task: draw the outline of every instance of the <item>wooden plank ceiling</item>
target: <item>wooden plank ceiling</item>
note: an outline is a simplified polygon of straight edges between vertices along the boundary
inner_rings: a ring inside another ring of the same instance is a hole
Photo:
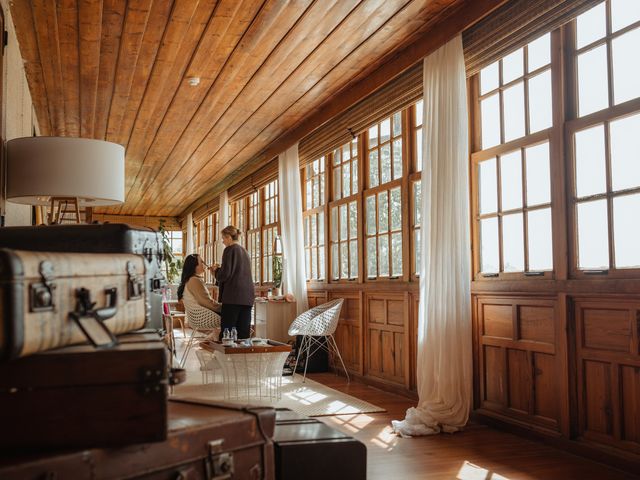
[[[384,63],[396,51],[412,43],[463,0],[56,0],[12,0],[11,9],[40,128],[41,134],[102,139],[118,143],[126,147],[126,202],[121,206],[99,209],[104,214],[177,216],[191,203],[331,99]],[[189,86],[188,77],[200,77],[199,86]]]

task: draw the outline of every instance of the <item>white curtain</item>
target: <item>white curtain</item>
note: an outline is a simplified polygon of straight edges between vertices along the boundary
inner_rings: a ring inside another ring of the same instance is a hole
[[[283,252],[283,292],[293,294],[297,303],[297,311],[299,315],[308,309],[303,231],[302,212],[302,204],[300,180],[298,149],[297,143],[279,155],[279,196],[281,237]]]
[[[404,436],[436,434],[441,431],[452,432],[459,430],[467,423],[472,402],[472,330],[471,326],[468,146],[468,124],[465,70],[461,35],[424,59],[424,114],[422,189],[422,222],[420,280],[420,300],[418,332],[417,382],[419,398],[418,406],[407,411],[405,421],[392,421],[395,432]]]
[[[219,213],[218,217],[219,225],[219,230],[223,229],[228,225],[229,211],[228,193],[226,190],[220,194],[219,201]],[[222,241],[222,238],[219,232],[217,232],[218,237],[217,246],[217,253],[215,261],[218,263],[222,263],[222,255],[225,247]]]
[[[186,220],[187,225],[186,232],[186,248],[185,255],[188,255],[194,253],[193,244],[194,246],[193,235],[193,213],[188,213]]]

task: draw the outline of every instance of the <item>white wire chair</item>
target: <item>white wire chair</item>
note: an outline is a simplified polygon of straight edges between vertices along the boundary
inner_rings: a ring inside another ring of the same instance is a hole
[[[216,371],[220,370],[221,367],[218,361],[214,356],[213,353],[202,349],[197,349],[195,352],[197,357],[200,364],[200,369],[202,377],[202,383],[205,384],[211,383],[215,383],[216,379]],[[209,381],[209,375],[211,371],[212,382]]]
[[[180,361],[180,366],[184,369],[187,357],[193,345],[194,337],[197,332],[214,331],[208,336],[215,336],[219,331],[221,324],[221,316],[209,309],[198,304],[195,298],[187,289],[184,290],[183,302],[185,309],[187,323],[192,330],[189,340]]]
[[[298,362],[302,353],[306,356],[303,378],[303,384],[306,379],[306,374],[309,357],[321,349],[326,349],[330,355],[332,352],[339,360],[349,382],[350,378],[333,335],[337,327],[344,299],[340,298],[312,308],[298,316],[289,327],[288,334],[292,336],[302,335],[302,341],[298,348],[298,352],[294,369],[294,375],[297,368]],[[326,343],[322,341],[322,337],[326,337]]]

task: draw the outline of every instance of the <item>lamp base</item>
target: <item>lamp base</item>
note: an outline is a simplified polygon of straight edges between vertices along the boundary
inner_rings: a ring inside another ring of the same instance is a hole
[[[62,222],[68,223],[82,223],[80,218],[79,199],[76,197],[51,197],[50,204],[50,211],[48,217],[48,222],[50,225],[64,223]],[[67,216],[67,215],[71,214],[72,218],[71,222]]]

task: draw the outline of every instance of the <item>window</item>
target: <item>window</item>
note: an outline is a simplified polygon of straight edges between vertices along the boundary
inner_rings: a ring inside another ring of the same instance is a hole
[[[264,201],[264,226],[262,230],[262,264],[262,283],[273,282],[273,264],[274,242],[278,232],[278,181],[274,180],[266,185],[261,189]]]
[[[248,216],[247,249],[250,258],[252,274],[254,283],[260,283],[261,275],[260,262],[261,264],[261,245],[260,210],[259,192],[254,192],[248,196]]]
[[[358,150],[357,137],[350,142],[334,150],[332,160],[333,182],[333,195],[332,200],[336,201],[358,193]]]
[[[368,133],[368,187],[371,188],[402,178],[402,129],[401,112],[397,112],[391,117],[369,128]]]
[[[553,117],[551,89],[551,34],[547,33],[523,47],[482,69],[479,75],[479,93],[480,116],[478,123],[482,150],[472,154],[475,171],[474,187],[476,200],[475,213],[477,237],[479,241],[477,256],[477,270],[485,277],[516,273],[541,276],[553,270],[550,155],[550,129]]]
[[[637,60],[637,49],[640,44],[640,4],[636,2],[610,0],[599,4],[578,17],[575,22],[575,53],[577,118],[569,123],[573,152],[573,211],[575,227],[576,270],[588,273],[611,273],[640,267],[640,251],[636,246],[637,228],[637,213],[640,208],[640,164],[637,160],[637,153],[640,149],[639,133],[640,129],[640,85],[637,80],[640,73],[640,65]]]
[[[422,161],[423,139],[423,100],[421,100],[415,104],[413,109],[414,115],[414,143],[415,147],[414,152],[414,171],[419,173],[422,169]]]
[[[421,248],[421,239],[420,234],[422,202],[421,189],[421,179],[423,144],[423,100],[421,100],[412,106],[411,112],[413,135],[413,173],[410,174],[409,179],[410,192],[412,201],[410,202],[411,210],[411,239],[413,246],[413,256],[411,264],[413,278],[419,277],[420,268]]]
[[[640,44],[640,6],[637,1],[615,1],[603,2],[577,17],[575,27],[576,60],[577,80],[577,109],[579,117],[640,97],[640,84],[637,80],[640,73],[640,65],[637,60],[637,49]]]
[[[183,232],[180,230],[173,231],[166,231],[170,243],[172,252],[175,256],[179,257],[183,257]]]
[[[551,61],[550,34],[549,32],[480,71],[481,148],[487,149],[548,128],[552,126]]]
[[[331,221],[330,233],[331,263],[331,279],[335,281],[356,279],[359,274],[358,249],[358,217],[359,183],[358,139],[355,138],[349,142],[335,149],[332,155],[333,186],[332,191],[332,201],[329,208]]]
[[[484,274],[496,274],[500,272],[528,272],[552,270],[550,177],[549,168],[549,142],[544,142],[539,144],[526,146],[482,161],[478,164],[478,216],[480,236],[480,271]]]
[[[246,224],[246,199],[241,199],[230,203],[228,212],[229,214],[227,225],[235,226],[242,234],[239,238],[239,243],[246,247],[245,232],[247,231]]]
[[[402,128],[402,113],[397,111],[394,115],[369,128],[367,137],[368,155],[368,189],[365,193],[365,233],[366,275],[369,280],[382,277],[391,278],[400,278],[403,273],[402,205],[402,190],[401,186],[403,167]]]
[[[212,246],[211,247],[211,263],[217,262],[219,257],[220,241],[220,233],[219,216],[219,212],[216,211],[210,215],[211,225],[210,231],[211,231],[210,241]]]
[[[325,169],[326,157],[322,156],[304,167],[303,171],[304,203],[303,213],[305,256],[306,276],[308,280],[325,280],[325,274]]]

